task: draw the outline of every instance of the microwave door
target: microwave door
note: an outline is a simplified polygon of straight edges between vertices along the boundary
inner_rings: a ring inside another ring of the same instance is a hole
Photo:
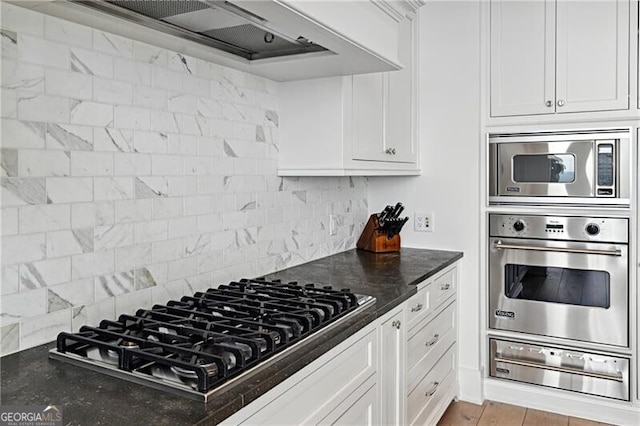
[[[563,142],[509,143],[502,143],[498,145],[498,195],[502,196],[539,197],[595,197],[594,182],[594,141],[561,141]]]

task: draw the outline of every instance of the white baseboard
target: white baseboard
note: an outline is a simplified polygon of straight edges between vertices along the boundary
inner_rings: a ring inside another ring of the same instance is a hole
[[[590,396],[573,392],[557,390],[533,385],[529,385],[489,378],[484,380],[484,395],[486,399],[550,412],[612,424],[635,426],[640,425],[640,406],[628,402]]]
[[[484,400],[483,393],[483,375],[482,370],[460,366],[458,373],[458,399],[461,400],[477,404],[482,404]]]

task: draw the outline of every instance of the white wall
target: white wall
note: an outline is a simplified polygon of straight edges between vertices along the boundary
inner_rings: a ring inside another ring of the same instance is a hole
[[[479,262],[479,205],[479,161],[481,145],[479,134],[480,62],[480,2],[454,1],[429,1],[421,10],[420,41],[420,151],[422,175],[418,177],[396,178],[370,178],[369,207],[372,212],[400,201],[406,206],[405,213],[412,219],[402,231],[402,245],[406,247],[458,250],[465,252],[461,264],[459,295],[460,329],[459,349],[460,377],[460,399],[481,402],[479,299],[480,295]],[[434,212],[434,233],[413,232],[413,212]]]

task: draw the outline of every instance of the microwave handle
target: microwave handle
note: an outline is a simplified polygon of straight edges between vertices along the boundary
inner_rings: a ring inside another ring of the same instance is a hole
[[[538,251],[561,252],[568,253],[591,254],[599,255],[622,256],[622,251],[618,249],[611,250],[591,249],[582,249],[559,247],[547,247],[527,245],[507,244],[503,243],[500,239],[494,242],[493,248],[498,249],[508,249],[525,250]]]

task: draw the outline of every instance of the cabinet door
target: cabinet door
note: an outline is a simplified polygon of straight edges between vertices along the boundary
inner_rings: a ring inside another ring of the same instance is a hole
[[[504,116],[555,113],[554,71],[555,16],[555,4],[553,0],[537,1],[508,1],[492,0],[490,7],[490,36],[491,116]]]
[[[416,143],[417,138],[416,131],[417,90],[416,83],[417,79],[415,61],[417,61],[418,54],[415,45],[417,27],[412,19],[406,18],[400,25],[399,35],[401,40],[406,40],[399,47],[399,59],[403,65],[403,70],[388,72],[388,80],[386,110],[386,132],[383,150],[391,149],[391,154],[387,154],[387,161],[400,162],[416,162]]]
[[[557,4],[557,62],[556,66],[557,104],[557,113],[567,112],[616,110],[629,108],[628,92],[629,48],[629,0],[573,1],[559,0]]]
[[[387,91],[388,79],[386,72],[373,74],[356,75],[352,77],[352,84],[353,150],[352,157],[356,160],[364,160],[383,161],[387,160],[384,150],[384,124],[385,116],[384,112],[385,92]]]
[[[386,423],[380,421],[378,416],[377,401],[379,398],[377,385],[372,381],[366,383],[359,389],[348,397],[330,414],[317,424],[322,425],[336,425],[345,426],[349,425],[358,426],[372,426]]]
[[[404,382],[405,378],[404,369],[404,361],[405,357],[404,352],[406,336],[403,315],[403,310],[399,312],[383,323],[380,327],[380,384],[382,396],[380,403],[381,411],[381,424],[390,425],[394,424],[399,425],[404,424],[405,401],[404,396]]]

